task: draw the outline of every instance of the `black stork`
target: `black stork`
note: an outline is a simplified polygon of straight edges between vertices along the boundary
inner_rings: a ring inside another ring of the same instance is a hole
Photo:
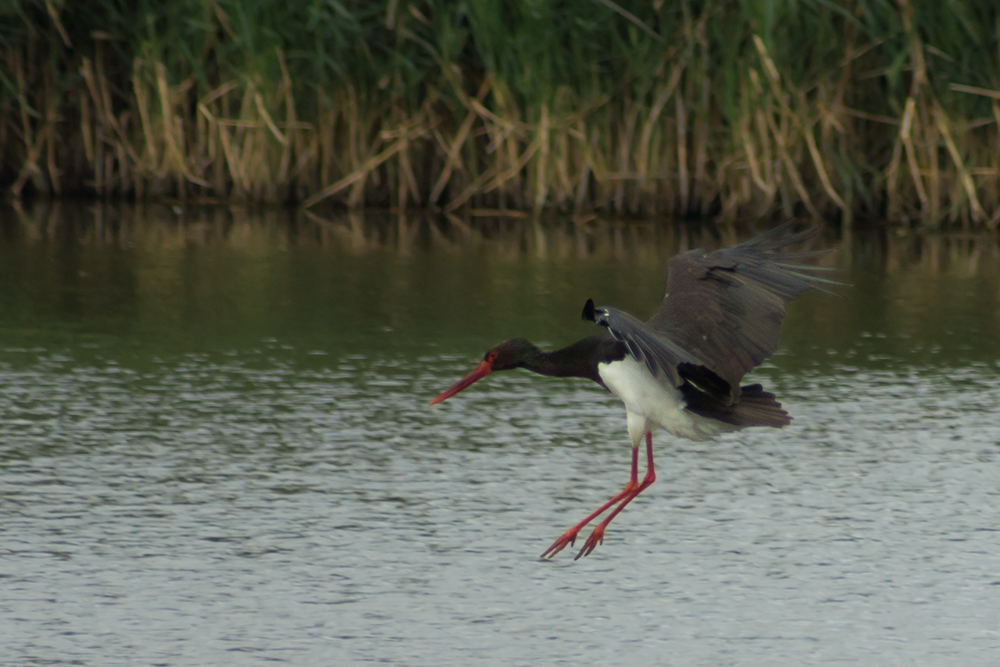
[[[785,427],[792,419],[777,400],[759,384],[739,385],[744,376],[775,352],[787,302],[820,285],[842,284],[814,275],[823,268],[801,263],[823,255],[825,251],[777,252],[816,235],[818,227],[788,235],[790,221],[737,246],[709,252],[699,248],[673,257],[668,263],[666,294],[657,312],[646,323],[616,308],[585,303],[583,318],[604,327],[602,332],[548,353],[526,340],[515,338],[496,345],[472,371],[431,401],[431,406],[448,399],[493,372],[521,368],[543,375],[584,378],[594,381],[618,397],[625,405],[632,448],[631,475],[623,490],[563,534],[540,557],[549,559],[574,542],[580,530],[607,510],[615,507],[593,530],[575,559],[590,554],[603,539],[606,526],[637,496],[655,481],[651,432],[661,428],[676,436],[697,440],[752,426]],[[638,478],[638,449],[645,436],[647,469],[641,482]]]

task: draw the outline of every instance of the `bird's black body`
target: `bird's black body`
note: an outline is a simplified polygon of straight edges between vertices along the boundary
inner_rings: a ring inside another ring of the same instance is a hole
[[[775,352],[787,302],[812,288],[840,284],[815,275],[821,268],[800,263],[817,257],[825,252],[778,252],[815,235],[817,228],[789,235],[790,222],[734,247],[708,252],[699,248],[676,256],[669,261],[666,294],[657,312],[645,322],[611,306],[598,307],[588,299],[582,316],[605,330],[553,352],[545,352],[523,339],[508,340],[488,352],[478,367],[431,402],[441,402],[493,371],[524,368],[544,375],[587,378],[602,385],[625,402],[633,448],[632,479],[623,492],[569,531],[543,555],[553,555],[573,541],[581,527],[617,502],[616,508],[596,529],[579,555],[588,555],[603,537],[604,527],[626,504],[654,480],[651,432],[659,427],[680,436],[696,439],[749,426],[782,427],[791,421],[774,396],[757,384],[741,385],[743,376]],[[636,452],[643,435],[647,444],[648,473],[640,485],[637,479]]]

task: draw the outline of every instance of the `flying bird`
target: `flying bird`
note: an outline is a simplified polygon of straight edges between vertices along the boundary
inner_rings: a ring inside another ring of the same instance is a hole
[[[586,302],[582,318],[601,327],[601,332],[549,353],[522,338],[509,339],[490,350],[473,370],[431,401],[431,406],[450,398],[493,372],[521,368],[547,376],[584,378],[596,382],[621,400],[627,410],[627,426],[632,446],[630,479],[621,491],[559,537],[540,557],[549,559],[572,544],[584,527],[611,508],[610,513],[594,528],[575,559],[591,554],[603,540],[606,527],[631,501],[656,481],[651,434],[660,428],[678,437],[699,440],[753,426],[781,428],[792,420],[773,395],[758,384],[741,385],[744,375],[775,353],[787,303],[812,288],[843,284],[815,274],[828,269],[804,263],[823,255],[826,251],[778,252],[818,234],[818,226],[788,235],[790,221],[739,245],[710,252],[697,248],[669,259],[666,293],[657,313],[644,322],[617,308]],[[641,481],[638,477],[638,455],[645,438],[646,472]]]

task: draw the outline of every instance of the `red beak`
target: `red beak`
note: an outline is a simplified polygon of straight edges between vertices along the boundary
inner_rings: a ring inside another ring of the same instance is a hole
[[[465,389],[492,372],[492,362],[483,360],[474,369],[461,379],[430,402],[430,405],[435,405],[451,397]]]

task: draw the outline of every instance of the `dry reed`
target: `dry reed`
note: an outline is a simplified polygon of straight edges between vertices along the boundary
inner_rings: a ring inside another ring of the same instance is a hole
[[[439,207],[448,213],[464,210],[584,212],[597,209],[620,215],[736,216],[776,213],[832,218],[881,217],[927,227],[951,224],[996,228],[1000,219],[1000,13],[991,1],[958,5],[902,0],[893,5],[859,0],[785,6],[774,3],[542,2],[521,5],[501,2],[328,2],[325,9],[301,10],[273,0],[195,0],[127,10],[108,0],[92,11],[54,0],[22,0],[15,11],[0,14],[0,76],[6,85],[0,103],[0,179],[12,195],[180,198],[392,207]]]

